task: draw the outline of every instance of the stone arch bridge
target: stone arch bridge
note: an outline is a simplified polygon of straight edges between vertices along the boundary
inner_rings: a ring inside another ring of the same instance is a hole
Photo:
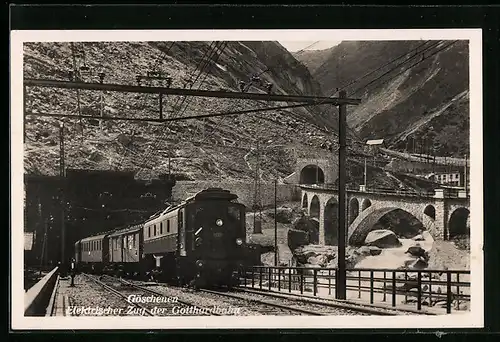
[[[398,209],[407,213],[419,220],[427,231],[437,240],[446,240],[455,236],[467,233],[467,222],[469,215],[469,197],[462,191],[455,195],[447,194],[444,189],[438,189],[433,193],[425,194],[405,193],[401,192],[363,191],[348,190],[346,196],[347,203],[348,243],[352,245],[359,245],[363,243],[365,237],[377,222],[386,214]],[[336,244],[336,240],[338,220],[338,190],[330,186],[307,185],[301,185],[302,208],[318,223],[319,239],[319,244]]]

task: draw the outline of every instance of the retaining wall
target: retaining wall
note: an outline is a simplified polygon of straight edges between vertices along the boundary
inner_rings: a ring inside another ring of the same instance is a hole
[[[254,200],[254,192],[255,188],[253,182],[243,181],[222,182],[214,181],[177,181],[172,190],[173,198],[176,201],[180,201],[200,191],[210,187],[216,187],[228,190],[238,195],[238,201],[250,208],[253,206]],[[301,193],[299,188],[295,185],[291,184],[277,184],[277,203],[281,203],[293,201],[299,201]],[[267,183],[261,182],[260,187],[261,202],[263,206],[269,206],[274,204],[274,183],[272,182]]]

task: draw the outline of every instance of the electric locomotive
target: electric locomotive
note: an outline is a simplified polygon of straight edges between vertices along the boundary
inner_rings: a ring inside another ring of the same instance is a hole
[[[198,193],[177,206],[168,208],[158,215],[145,222],[144,227],[144,245],[143,249],[144,257],[143,262],[148,265],[146,269],[153,269],[155,274],[166,280],[174,280],[180,285],[189,284],[203,287],[225,285],[229,286],[235,283],[235,272],[244,265],[246,259],[245,248],[246,233],[245,224],[245,205],[236,202],[238,196],[220,188],[209,188]]]
[[[169,207],[154,215],[144,222],[121,229],[82,239],[75,243],[75,259],[81,270],[90,269],[120,275],[138,275],[174,283],[178,285],[194,285],[200,287],[221,286],[230,286],[235,284],[237,271],[248,262],[248,253],[246,243],[245,206],[237,201],[238,196],[220,188],[208,188],[187,199],[178,205]]]

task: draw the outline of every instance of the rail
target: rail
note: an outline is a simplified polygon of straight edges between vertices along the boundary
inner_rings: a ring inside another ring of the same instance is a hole
[[[367,189],[362,191],[358,189],[346,188],[347,192],[364,193],[387,195],[412,196],[410,197],[435,197],[435,191],[415,191],[403,190],[381,189]],[[304,189],[319,190],[329,190],[338,191],[338,186],[331,184],[300,184],[299,186]]]
[[[25,316],[45,316],[47,308],[49,304],[57,278],[59,269],[60,268],[56,267],[41,279],[25,293],[25,297],[24,299],[25,303],[24,312]]]
[[[358,189],[348,188],[346,190],[347,192],[356,193],[361,193],[381,195],[386,195],[412,197],[416,197],[435,198],[437,194],[437,190],[442,190],[442,196],[446,198],[463,198],[469,196],[468,194],[464,194],[464,190],[461,188],[452,188],[444,186],[445,187],[437,189],[434,191],[427,191],[405,190],[379,189],[375,188],[362,190]],[[323,190],[338,191],[338,187],[333,184],[301,184],[299,185],[302,189],[319,190]]]
[[[412,270],[390,269],[374,269],[359,268],[347,270],[347,284],[348,300],[356,300],[367,301],[371,304],[382,304],[389,305],[395,308],[403,303],[406,307],[415,304],[417,311],[422,311],[424,306],[437,308],[442,307],[446,308],[446,313],[451,313],[453,309],[457,311],[467,309],[470,302],[470,271],[460,270]],[[285,266],[254,266],[241,271],[239,275],[241,286],[249,288],[280,292],[299,293],[303,295],[308,293],[315,297],[332,297],[335,293],[335,282],[337,269],[333,268],[290,267]]]

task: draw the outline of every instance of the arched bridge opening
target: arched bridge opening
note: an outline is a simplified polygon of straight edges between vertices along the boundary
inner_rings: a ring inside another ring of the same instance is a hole
[[[325,183],[325,178],[324,171],[319,167],[315,165],[307,165],[301,170],[300,175],[300,184],[321,184]]]
[[[307,211],[308,203],[308,198],[307,193],[304,193],[303,199],[302,202],[302,209],[306,209]]]
[[[359,203],[358,199],[354,198],[352,198],[349,203],[349,225],[356,219],[359,214]]]
[[[389,208],[371,209],[365,209],[370,211],[353,222],[353,223],[349,228],[349,244],[358,246],[363,244],[370,231],[377,230],[390,230],[399,238],[409,239],[415,236],[425,230],[424,224],[412,213],[396,207],[387,207]]]
[[[325,242],[326,245],[337,245],[338,243],[337,235],[338,225],[338,204],[336,198],[330,198],[326,204],[324,212],[324,220]]]
[[[470,236],[470,222],[469,217],[470,213],[467,208],[462,207],[457,209],[453,211],[450,217],[448,225],[449,239],[451,240],[458,239],[462,239]]]

